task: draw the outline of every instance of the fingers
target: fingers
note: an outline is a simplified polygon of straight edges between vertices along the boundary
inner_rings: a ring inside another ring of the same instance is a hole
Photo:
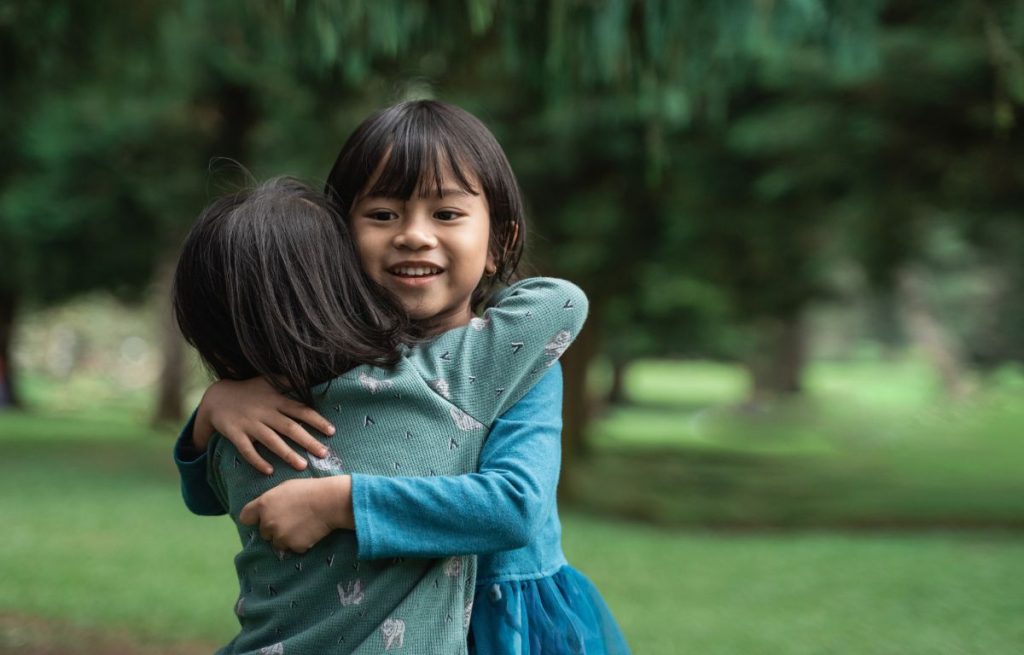
[[[298,553],[304,553],[309,549],[309,545],[292,539],[285,528],[270,515],[266,520],[262,520],[263,496],[260,496],[246,504],[242,509],[239,515],[239,522],[244,525],[251,526],[258,525],[260,537],[271,544],[277,551],[292,551]]]
[[[253,428],[253,438],[261,443],[267,448],[287,463],[297,470],[304,470],[307,464],[306,460],[292,449],[281,437],[277,432],[265,425],[258,425]]]
[[[258,524],[260,517],[259,502],[258,498],[245,505],[239,515],[239,521],[244,525],[250,526]]]
[[[310,407],[297,402],[291,401],[281,407],[281,412],[295,420],[300,421],[306,424],[325,435],[330,436],[334,434],[335,430],[334,426],[326,419]]]
[[[266,475],[271,475],[273,472],[273,468],[256,450],[253,444],[245,434],[238,432],[234,432],[224,435],[236,448],[243,459],[255,468]]]
[[[260,497],[245,505],[239,515],[239,522],[248,526],[259,525],[259,534],[262,539],[269,542],[273,548],[279,551],[290,551],[301,554],[309,550],[313,545],[304,541],[294,540],[272,520],[261,521],[261,510]]]
[[[307,451],[318,457],[326,457],[328,453],[328,449],[320,443],[317,439],[313,437],[298,423],[290,419],[285,419],[277,422],[273,427],[279,433],[287,437]]]
[[[297,543],[293,543],[288,539],[283,537],[274,539],[271,541],[271,545],[277,550],[282,551],[290,551],[299,554],[305,553],[309,548],[309,546]]]

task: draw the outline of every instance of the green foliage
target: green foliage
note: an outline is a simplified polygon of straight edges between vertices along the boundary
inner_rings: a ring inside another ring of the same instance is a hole
[[[11,38],[10,57],[23,64],[7,82],[16,102],[5,107],[6,122],[19,127],[9,135],[10,155],[0,177],[0,234],[8,273],[3,284],[34,300],[51,301],[100,287],[137,293],[149,284],[157,263],[171,254],[208,195],[224,187],[228,164],[217,164],[218,158],[231,158],[264,175],[288,172],[323,175],[342,137],[322,138],[345,103],[332,107],[345,90],[299,46],[308,42],[278,6],[184,1],[176,4],[142,3],[117,13],[77,3],[8,7],[0,15],[0,29]],[[25,28],[39,18],[47,30],[47,39],[27,38]]]
[[[860,266],[869,289],[884,291],[907,262],[928,260],[928,234],[949,225],[1004,267],[1010,298],[1018,287],[1022,167],[1017,119],[1024,86],[1024,12],[1019,1],[934,3],[828,0],[713,2],[643,0],[499,2],[495,0],[208,2],[183,0],[177,3],[140,2],[119,13],[80,3],[5,3],[0,10],[6,88],[14,100],[0,108],[6,157],[0,168],[0,249],[9,273],[4,283],[44,302],[99,286],[137,292],[150,278],[156,260],[172,252],[195,212],[224,176],[218,157],[236,158],[260,177],[285,172],[322,178],[346,134],[372,110],[401,98],[439,96],[480,114],[501,138],[531,202],[536,260],[547,271],[577,278],[594,298],[592,328],[610,335],[606,346],[618,356],[691,351],[740,359],[784,348],[775,325],[797,325],[808,304],[836,295],[835,264]],[[1002,343],[983,357],[1018,357],[1024,337],[1014,318]]]

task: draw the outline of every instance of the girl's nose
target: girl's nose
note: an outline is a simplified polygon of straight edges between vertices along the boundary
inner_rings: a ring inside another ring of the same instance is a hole
[[[412,218],[404,223],[401,228],[395,236],[393,242],[396,248],[414,250],[429,249],[437,246],[437,239],[430,227],[428,221]]]

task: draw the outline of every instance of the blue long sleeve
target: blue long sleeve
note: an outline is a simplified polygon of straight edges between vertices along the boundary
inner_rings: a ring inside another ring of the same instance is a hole
[[[387,477],[356,474],[352,476],[352,497],[359,557],[364,560],[391,557],[437,557],[461,554],[481,554],[515,549],[526,545],[547,519],[552,507],[560,468],[562,391],[562,369],[556,363],[524,397],[495,422],[483,448],[478,473],[433,477]]]
[[[193,514],[208,516],[226,515],[225,509],[207,480],[207,451],[197,451],[192,444],[192,437],[196,415],[194,411],[192,416],[182,429],[173,449],[174,458],[181,480],[181,493],[186,506]]]

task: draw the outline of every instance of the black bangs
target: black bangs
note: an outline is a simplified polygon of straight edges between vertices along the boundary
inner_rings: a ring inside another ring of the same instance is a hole
[[[372,186],[362,191],[362,195],[407,200],[415,193],[420,197],[441,196],[444,185],[444,175],[448,172],[461,190],[478,196],[481,191],[472,184],[467,169],[480,170],[482,164],[465,143],[460,143],[431,115],[420,115],[405,123],[396,126],[391,139],[382,138],[376,143],[368,144],[370,150],[380,154],[376,159],[380,170],[371,171]]]

